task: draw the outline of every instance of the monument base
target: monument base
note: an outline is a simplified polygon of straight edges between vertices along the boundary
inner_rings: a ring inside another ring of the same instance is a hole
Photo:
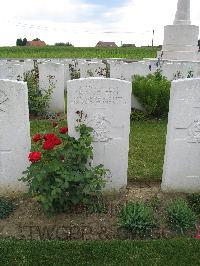
[[[164,29],[164,42],[162,50],[162,59],[167,60],[190,60],[188,61],[198,60],[199,56],[198,55],[198,41],[199,27],[194,25],[167,25]]]

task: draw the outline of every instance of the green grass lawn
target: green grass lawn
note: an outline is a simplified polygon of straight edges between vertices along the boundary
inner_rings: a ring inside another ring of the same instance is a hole
[[[193,266],[200,265],[200,258],[199,254],[200,246],[200,240],[178,239],[176,240],[141,241],[90,241],[86,242],[74,241],[70,242],[46,241],[0,241],[0,265],[18,266],[19,265],[66,265],[88,265],[92,266],[99,265],[103,265],[107,266],[116,265],[132,266],[136,265],[173,266]]]
[[[129,180],[152,180],[154,181],[161,180],[165,148],[166,137],[166,133],[167,121],[165,120],[161,120],[159,121],[147,121],[133,122],[131,125],[130,141],[129,156],[129,165],[128,172]]]
[[[48,46],[43,47],[0,47],[0,58],[123,58],[134,59],[138,60],[146,57],[151,58],[155,58],[159,49],[157,47],[137,48],[107,48],[85,47],[68,47]]]
[[[132,122],[131,125],[130,139],[129,162],[129,166],[128,171],[129,181],[135,180],[136,181],[150,180],[154,181],[161,180],[164,155],[165,147],[165,143],[166,129],[167,121],[163,120],[157,121],[153,120],[151,121],[146,121]],[[31,135],[46,130],[52,130],[52,122],[42,120],[42,121],[35,120],[31,122]],[[64,122],[62,122],[61,126],[64,126]]]

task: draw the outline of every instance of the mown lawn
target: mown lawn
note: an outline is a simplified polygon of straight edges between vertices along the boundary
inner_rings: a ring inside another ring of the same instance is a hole
[[[132,122],[131,127],[130,139],[129,158],[129,165],[128,172],[129,180],[150,180],[154,181],[161,180],[162,174],[163,165],[165,148],[166,136],[167,120],[162,120],[156,121],[152,121]]]
[[[107,266],[116,265],[133,265],[176,266],[193,266],[200,265],[200,259],[199,255],[200,245],[200,240],[178,239],[173,240],[143,241],[90,241],[86,242],[76,241],[69,242],[47,241],[0,241],[0,265],[7,265],[11,266],[26,265],[32,266],[33,265],[71,265],[89,265],[93,266],[98,265],[103,265]]]
[[[129,166],[128,171],[129,181],[141,181],[148,180],[154,181],[161,180],[162,174],[163,163],[165,147],[166,130],[167,122],[166,120],[160,120],[156,121],[151,119],[150,121],[146,121],[132,122],[131,125],[130,139],[129,162]],[[41,120],[32,120],[31,123],[31,135],[46,130],[52,130],[52,122]],[[64,126],[64,122],[60,125]]]
[[[56,46],[34,47],[19,47],[13,46],[15,47],[0,47],[0,58],[124,58],[133,59],[137,60],[145,58],[155,58],[159,49],[157,47],[137,48],[120,48],[122,47],[116,48],[112,48],[80,47],[60,47]]]

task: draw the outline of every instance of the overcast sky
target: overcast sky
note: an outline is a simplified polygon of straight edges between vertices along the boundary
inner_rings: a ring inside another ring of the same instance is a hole
[[[56,42],[70,42],[77,46],[94,46],[99,41],[114,41],[119,45],[122,43],[134,43],[138,46],[143,45],[150,45],[152,38],[152,31],[155,30],[154,44],[162,44],[163,40],[163,27],[168,24],[172,24],[174,19],[177,4],[177,0],[83,0],[1,0],[0,33],[0,46],[14,46],[17,38],[26,38],[30,40],[37,37],[49,44],[53,44]],[[191,18],[194,25],[200,26],[200,0],[191,0]]]

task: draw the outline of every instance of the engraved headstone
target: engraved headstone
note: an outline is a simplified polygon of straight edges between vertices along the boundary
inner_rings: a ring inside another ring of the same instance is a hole
[[[28,91],[26,83],[22,82],[13,81],[5,80],[0,80],[0,193],[22,191],[26,189],[23,183],[17,180],[22,176],[22,172],[25,170],[28,165],[28,161],[27,157],[30,150],[30,127],[29,122],[28,99]]]
[[[50,63],[52,62],[48,63],[38,64],[39,70],[39,86],[41,90],[48,90],[49,88],[52,90],[51,99],[49,105],[48,111],[57,113],[64,112],[64,77],[65,73],[63,64],[55,63]]]
[[[11,62],[5,62],[1,64],[0,65],[0,79],[4,79],[15,80],[22,81],[23,79],[23,77],[24,69],[22,64],[18,64]]]
[[[80,64],[80,76],[81,78],[96,77],[106,77],[106,65],[104,63],[100,62],[85,62]]]
[[[85,119],[85,124],[93,128],[93,135],[94,139],[93,143],[94,151],[94,156],[93,165],[103,164],[105,168],[110,170],[108,181],[106,186],[106,190],[119,189],[127,185],[127,180],[128,157],[129,143],[130,120],[131,104],[131,83],[126,81],[122,81],[114,79],[98,78],[90,78],[86,79],[81,79],[68,82],[68,108],[67,112],[68,120],[69,134],[72,136],[77,137],[77,133],[75,129],[77,117],[76,111],[83,112],[83,116]]]
[[[198,77],[199,66],[198,62],[186,62],[182,61],[178,62],[175,61],[167,62],[168,61],[164,62],[161,68],[162,72],[163,77],[164,76],[169,80],[174,80],[188,78],[194,78]]]
[[[174,81],[172,83],[170,103],[169,110],[168,123],[167,138],[165,154],[163,177],[162,185],[162,189],[166,191],[195,192],[200,192],[200,116],[200,78],[195,79],[189,79]]]

